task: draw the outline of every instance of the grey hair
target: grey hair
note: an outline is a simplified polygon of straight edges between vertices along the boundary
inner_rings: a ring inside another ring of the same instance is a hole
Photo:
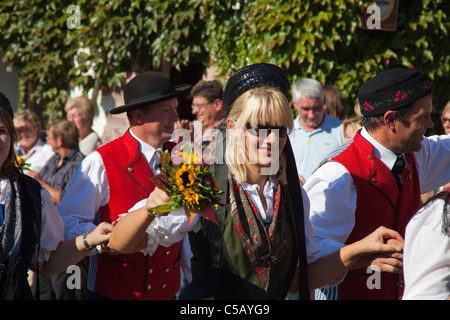
[[[323,102],[324,98],[323,88],[322,84],[318,81],[309,77],[296,81],[292,87],[292,93],[293,101],[298,101],[301,97],[314,98],[320,98]]]

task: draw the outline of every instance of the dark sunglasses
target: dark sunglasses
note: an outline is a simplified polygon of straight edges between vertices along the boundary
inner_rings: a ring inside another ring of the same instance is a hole
[[[264,135],[266,136],[270,135],[271,131],[274,130],[278,130],[278,133],[279,137],[286,137],[289,133],[289,128],[285,127],[272,126],[268,125],[262,125],[258,124],[257,128],[253,128],[249,122],[247,122],[246,125],[247,131],[251,134],[257,136]]]

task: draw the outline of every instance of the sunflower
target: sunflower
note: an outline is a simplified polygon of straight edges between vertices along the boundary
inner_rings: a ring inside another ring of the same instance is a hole
[[[198,168],[192,165],[182,164],[175,172],[175,183],[179,191],[183,194],[184,198],[188,203],[192,205],[194,204],[198,204],[198,200],[199,196],[198,195],[193,188],[195,184],[197,177]]]

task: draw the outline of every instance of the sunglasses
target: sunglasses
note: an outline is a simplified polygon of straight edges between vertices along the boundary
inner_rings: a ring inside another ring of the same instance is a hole
[[[442,123],[449,122],[450,124],[450,118],[441,117],[441,119]]]
[[[285,127],[272,126],[268,125],[263,125],[257,124],[259,125],[255,128],[254,129],[248,121],[246,124],[247,131],[251,134],[259,137],[261,135],[267,136],[270,135],[271,131],[274,130],[278,130],[278,133],[279,137],[286,137],[289,133],[290,132],[289,128]]]

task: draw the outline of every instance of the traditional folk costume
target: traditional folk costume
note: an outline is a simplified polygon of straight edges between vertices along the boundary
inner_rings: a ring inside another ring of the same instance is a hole
[[[26,300],[33,299],[32,291],[28,282],[28,271],[31,264],[43,262],[49,259],[51,252],[55,250],[64,237],[63,223],[51,199],[50,193],[35,180],[16,170],[11,176],[0,178],[0,300]],[[8,99],[0,92],[0,108],[5,109],[13,120],[14,115]]]
[[[396,230],[404,237],[406,225],[420,206],[420,194],[432,190],[450,179],[450,169],[446,161],[450,156],[450,140],[448,136],[437,136],[423,139],[421,151],[397,155],[379,143],[364,128],[356,134],[354,139],[330,155],[305,184],[305,188],[311,201],[311,220],[322,254],[326,254],[363,238],[380,226]],[[358,96],[360,101],[362,114],[366,116],[378,116],[389,110],[396,110],[408,105],[430,93],[431,89],[423,73],[418,71],[402,69],[394,69],[373,78],[360,88]],[[402,295],[402,277],[394,274],[382,273],[381,280],[375,288],[367,284],[373,273],[362,269],[350,271],[343,282],[337,287],[326,287],[316,290],[316,299],[399,299]],[[406,162],[400,166],[399,181],[395,179],[394,169],[397,158]]]
[[[58,207],[65,223],[67,238],[90,231],[95,227],[94,223],[102,221],[112,222],[117,220],[121,214],[127,213],[136,203],[148,197],[155,187],[150,179],[156,172],[157,150],[135,136],[130,128],[126,131],[123,136],[97,149],[83,161],[63,199]],[[92,256],[89,270],[88,289],[91,293],[90,298],[95,299],[106,298],[119,300],[146,300],[150,299],[167,300],[174,299],[180,287],[180,242],[175,242],[164,246],[156,246],[155,251],[148,254],[141,253],[111,255],[107,253]],[[187,85],[173,86],[165,75],[154,72],[146,72],[135,77],[128,84],[124,91],[126,105],[109,110],[114,114],[142,107],[187,93],[191,86]],[[173,144],[167,143],[164,148],[170,150]],[[171,220],[171,216],[163,218]],[[79,203],[80,196],[83,202]],[[171,229],[165,231],[170,233]]]
[[[262,218],[261,209],[256,204],[257,197],[250,194],[251,185],[237,183],[227,169],[225,164],[217,165],[215,173],[223,192],[221,201],[229,206],[216,210],[216,217],[218,225],[204,218],[200,219],[201,228],[200,232],[190,232],[189,236],[193,257],[191,261],[193,280],[191,284],[183,290],[180,299],[284,299],[291,284],[295,267],[300,266],[301,276],[300,285],[302,299],[309,299],[307,283],[307,264],[314,262],[318,257],[318,253],[308,216],[309,202],[305,192],[294,179],[289,186],[280,184],[276,181],[268,181],[266,188],[266,200],[269,207],[273,206],[273,216],[271,221]],[[291,163],[295,171],[295,163],[292,156]],[[285,149],[292,150],[287,145]],[[298,177],[291,173],[291,177]]]
[[[245,183],[238,184],[225,164],[216,162],[215,167],[215,176],[222,191],[221,202],[228,205],[215,211],[215,215],[218,225],[201,217],[201,228],[200,232],[190,232],[189,236],[193,257],[191,261],[193,280],[181,293],[180,299],[284,299],[291,284],[296,267],[300,267],[300,298],[309,299],[307,272],[307,264],[317,259],[317,252],[311,226],[308,219],[309,203],[305,193],[300,186],[291,146],[288,140],[283,151],[286,157],[288,185],[283,185],[276,181],[268,180],[265,190],[266,201],[269,208],[273,208],[273,219],[263,219],[264,213],[257,203],[259,196],[252,197],[251,186]],[[223,98],[224,108],[227,115],[237,97],[251,88],[264,85],[278,88],[288,97],[289,85],[281,69],[269,64],[257,64],[242,69],[230,78],[225,89]],[[224,127],[221,136],[226,137]]]

